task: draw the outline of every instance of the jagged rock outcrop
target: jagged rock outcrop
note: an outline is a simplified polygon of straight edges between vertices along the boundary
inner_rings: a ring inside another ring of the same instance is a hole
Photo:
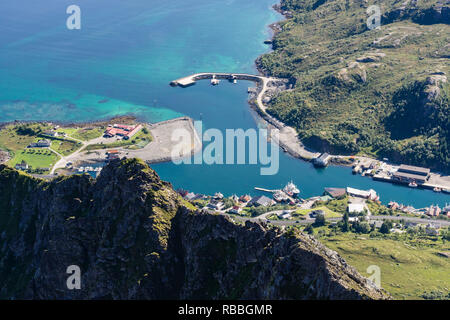
[[[286,233],[263,224],[249,223],[238,225],[223,216],[194,212],[173,190],[170,184],[160,180],[156,173],[138,159],[111,162],[96,181],[88,176],[60,177],[48,182],[33,178],[5,166],[0,165],[0,299],[191,299],[195,298],[210,299],[226,298],[247,299],[378,299],[390,298],[388,294],[377,288],[348,265],[337,253],[326,248],[313,238],[303,234],[290,232]],[[66,285],[67,269],[71,264],[81,267],[81,290],[69,290]]]
[[[432,4],[424,7],[420,6],[418,0],[405,0],[400,6],[393,9],[385,14],[383,18],[383,23],[390,23],[394,21],[400,20],[411,19],[415,22],[423,24],[438,24],[436,23],[450,24],[450,0],[439,0]]]

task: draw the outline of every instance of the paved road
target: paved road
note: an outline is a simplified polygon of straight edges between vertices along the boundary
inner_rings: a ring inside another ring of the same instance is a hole
[[[435,225],[446,226],[450,226],[450,221],[444,220],[425,219],[419,218],[408,217],[396,216],[376,216],[372,215],[369,220],[401,220],[423,224],[431,223]],[[270,224],[281,226],[290,226],[300,224],[307,224],[314,223],[315,219],[308,218],[303,220],[270,220]],[[249,217],[232,215],[225,213],[220,213],[230,217],[237,221],[243,221],[241,222],[250,221],[256,222],[259,221],[263,221],[268,222],[266,217],[279,211],[273,211],[257,217]],[[327,221],[336,222],[342,220],[342,218],[328,218]]]

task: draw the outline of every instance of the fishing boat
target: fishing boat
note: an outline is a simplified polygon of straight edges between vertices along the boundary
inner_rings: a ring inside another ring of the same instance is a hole
[[[211,85],[215,86],[219,85],[220,81],[219,78],[218,80],[214,74],[211,80]]]
[[[409,183],[408,186],[412,188],[416,188],[419,186],[414,182],[416,181],[413,181]]]
[[[437,187],[433,188],[433,191],[436,192],[440,192],[443,190],[441,188]]]
[[[291,181],[284,187],[282,191],[286,193],[288,195],[292,197],[297,197],[300,192],[300,191],[295,184]]]

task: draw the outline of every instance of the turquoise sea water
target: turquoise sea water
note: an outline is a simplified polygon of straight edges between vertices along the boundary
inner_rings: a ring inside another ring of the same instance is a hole
[[[241,82],[235,85],[223,82],[218,87],[212,87],[205,81],[187,89],[173,88],[167,84],[172,80],[192,73],[207,71],[256,73],[254,62],[257,56],[269,49],[262,42],[271,36],[267,25],[282,18],[271,9],[274,0],[172,0],[168,1],[146,0],[39,0],[2,0],[0,6],[0,121],[25,120],[92,121],[116,115],[132,113],[147,121],[155,122],[184,115],[203,120],[205,128],[255,128],[257,125],[247,103],[247,87],[254,84]],[[317,170],[307,163],[280,153],[280,172],[274,176],[260,176],[260,165],[175,165],[171,163],[153,165],[163,179],[170,181],[177,187],[208,194],[220,191],[227,195],[249,193],[254,194],[253,187],[279,188],[291,179],[301,188],[303,197],[321,194],[324,187],[340,187],[349,186],[366,189],[373,188],[380,194],[383,202],[394,200],[419,207],[434,203],[443,206],[450,196],[373,181],[359,176],[352,176],[348,168],[334,167]],[[73,4],[79,5],[82,13],[82,30],[68,30],[66,26],[66,8]]]

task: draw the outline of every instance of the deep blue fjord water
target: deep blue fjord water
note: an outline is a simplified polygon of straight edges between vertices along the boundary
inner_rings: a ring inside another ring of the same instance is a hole
[[[0,5],[0,121],[29,120],[90,121],[122,114],[134,114],[146,121],[155,122],[184,115],[203,120],[205,128],[256,128],[257,124],[247,104],[247,88],[254,84],[242,82],[235,85],[223,82],[218,87],[212,87],[205,81],[186,89],[172,88],[168,85],[171,80],[197,72],[207,71],[256,73],[254,60],[269,49],[262,41],[271,36],[267,25],[282,18],[271,9],[275,0],[127,0],[1,0]],[[373,181],[367,178],[352,175],[348,168],[334,167],[318,170],[310,164],[280,153],[280,171],[275,176],[260,176],[260,165],[176,165],[169,163],[152,165],[162,178],[171,182],[177,188],[182,187],[191,191],[212,194],[219,191],[227,195],[248,193],[255,194],[253,187],[279,188],[292,179],[301,189],[303,197],[321,194],[324,187],[338,187],[373,188],[379,193],[384,204],[392,200],[418,207],[433,204],[444,205],[450,196]],[[82,30],[66,29],[67,7],[73,4],[81,6]]]

